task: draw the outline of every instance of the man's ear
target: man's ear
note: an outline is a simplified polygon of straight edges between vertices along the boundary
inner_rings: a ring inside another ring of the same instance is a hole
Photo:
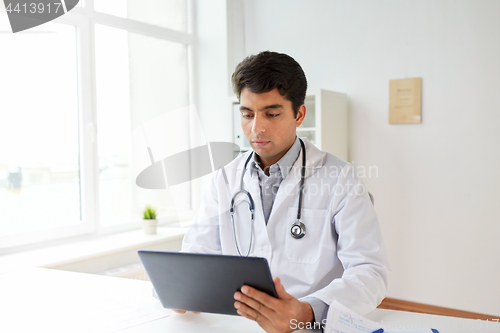
[[[299,127],[302,123],[305,117],[306,113],[306,108],[304,104],[302,104],[299,108],[297,113],[296,120],[296,127]]]

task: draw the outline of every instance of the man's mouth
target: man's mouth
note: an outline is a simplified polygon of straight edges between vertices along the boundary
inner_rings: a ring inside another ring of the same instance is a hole
[[[252,142],[255,146],[260,147],[262,147],[268,144],[271,141],[263,140],[253,140]]]

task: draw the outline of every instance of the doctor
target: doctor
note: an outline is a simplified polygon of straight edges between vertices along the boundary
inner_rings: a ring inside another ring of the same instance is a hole
[[[389,265],[375,211],[365,188],[351,164],[317,148],[305,138],[297,138],[296,129],[303,121],[307,111],[304,102],[307,86],[305,74],[299,64],[288,55],[267,51],[246,58],[237,66],[232,78],[233,88],[240,101],[241,125],[245,135],[253,150],[241,155],[215,173],[191,228],[183,240],[182,252],[259,256],[268,260],[278,295],[278,300],[246,285],[234,294],[235,305],[240,315],[255,321],[267,332],[289,332],[301,328],[318,328],[324,324],[329,304],[336,300],[360,314],[365,314],[375,309],[385,296]],[[235,212],[231,218],[231,207]],[[250,211],[253,205],[253,219]]]

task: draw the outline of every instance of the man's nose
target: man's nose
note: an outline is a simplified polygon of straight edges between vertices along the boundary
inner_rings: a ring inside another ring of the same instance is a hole
[[[265,120],[263,116],[257,115],[255,116],[254,117],[252,127],[252,131],[253,133],[257,134],[265,132]]]

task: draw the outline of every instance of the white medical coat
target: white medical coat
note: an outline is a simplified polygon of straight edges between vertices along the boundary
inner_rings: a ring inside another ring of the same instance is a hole
[[[368,194],[361,180],[357,178],[356,171],[352,165],[328,153],[321,151],[303,137],[307,158],[301,220],[307,228],[307,234],[301,239],[293,239],[289,229],[296,219],[302,163],[302,151],[287,176],[282,182],[277,193],[267,225],[264,219],[258,176],[251,172],[249,162],[244,177],[244,187],[252,195],[255,205],[254,235],[251,255],[266,258],[269,263],[272,276],[280,278],[287,292],[297,298],[316,297],[329,305],[336,300],[360,314],[365,314],[373,310],[385,298],[389,265],[377,218]],[[251,151],[241,155],[213,175],[210,186],[206,191],[199,210],[194,219],[193,225],[183,238],[182,252],[234,255],[238,255],[235,245],[229,210],[232,195],[240,190],[241,174],[246,160]],[[241,253],[246,255],[250,238],[250,216],[248,204],[241,202],[236,207],[235,219],[236,233]],[[239,199],[245,199],[245,195],[238,195]]]

